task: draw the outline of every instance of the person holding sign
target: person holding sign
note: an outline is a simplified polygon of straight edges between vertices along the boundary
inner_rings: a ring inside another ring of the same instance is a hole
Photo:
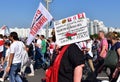
[[[79,49],[78,44],[77,46],[74,42],[73,44],[63,46],[63,47],[59,49],[59,53],[57,55],[55,59],[51,65],[46,71],[46,82],[81,82],[82,77],[82,73],[84,65],[84,57],[83,52]]]
[[[46,82],[81,82],[83,69],[84,65],[84,55],[83,51],[80,50],[78,45],[74,43],[82,41],[89,39],[89,35],[87,26],[87,22],[86,18],[85,13],[81,13],[70,17],[65,18],[54,22],[55,31],[56,39],[56,44],[60,45],[58,46],[64,46],[60,49],[55,51],[57,52],[55,53],[53,53],[53,58],[54,56],[55,58],[54,54],[55,56],[56,54],[56,58],[53,60],[52,60],[53,62],[49,68],[47,69],[46,74]]]

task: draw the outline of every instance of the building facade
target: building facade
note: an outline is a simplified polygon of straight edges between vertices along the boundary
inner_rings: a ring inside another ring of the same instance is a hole
[[[10,28],[10,32],[13,32],[14,31],[18,33],[19,37],[28,37],[30,32],[30,28]],[[42,29],[36,34],[42,35],[46,35],[46,29]],[[49,30],[49,37],[51,37],[52,28],[50,29]]]
[[[98,34],[99,31],[104,31],[105,33],[110,32],[117,31],[115,32],[120,32],[120,28],[106,27],[103,22],[104,21],[95,20],[91,20],[88,18],[87,17],[87,21],[89,33],[90,35],[97,34]],[[30,28],[20,28],[14,27],[16,28],[9,28],[9,32],[13,32],[14,31],[18,33],[19,37],[28,37],[29,36]],[[46,29],[42,29],[37,33],[40,35],[46,35]],[[1,27],[0,31],[0,35],[1,34],[5,35],[6,33],[7,31],[8,33],[8,29],[7,27],[4,31]],[[49,31],[49,37],[51,37],[52,28],[50,28]]]

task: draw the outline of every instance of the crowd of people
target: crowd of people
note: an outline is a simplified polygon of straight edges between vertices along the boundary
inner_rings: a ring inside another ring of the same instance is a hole
[[[35,38],[30,45],[26,45],[26,39],[23,39],[25,40],[19,38],[17,33],[15,32],[11,32],[9,36],[4,36],[0,35],[0,52],[1,66],[0,71],[4,71],[4,73],[2,77],[1,76],[0,81],[4,82],[4,80],[8,77],[10,82],[23,82],[21,77],[19,76],[23,76],[25,77],[26,72],[25,74],[26,67],[29,67],[31,71],[31,73],[27,75],[29,76],[33,76],[35,75],[34,71],[40,68],[44,68],[42,69],[46,70],[46,77],[41,81],[52,82],[82,82],[83,70],[84,72],[85,64],[85,60],[87,60],[92,73],[94,76],[92,80],[89,82],[97,82],[97,80],[96,78],[98,74],[103,67],[105,67],[104,62],[104,61],[107,57],[107,54],[109,50],[115,50],[118,56],[118,62],[114,68],[110,68],[109,80],[112,82],[116,82],[119,76],[120,64],[120,43],[119,38],[120,38],[117,33],[118,32],[110,32],[107,34],[106,35],[103,31],[99,31],[98,36],[98,38],[92,38],[88,40],[75,43],[64,46],[62,46],[62,47],[57,44],[56,43],[55,33],[54,28],[52,32],[52,37],[46,39],[44,35],[41,35],[37,34]]]
[[[52,56],[53,52],[55,48],[55,44],[54,39],[55,41],[54,33],[53,33],[52,32],[53,38],[51,37],[47,39],[46,40],[44,35],[39,35],[37,34],[35,38],[30,45],[26,45],[27,38],[26,40],[26,38],[22,39],[24,38],[19,38],[17,33],[15,32],[11,32],[9,36],[4,35],[4,37],[1,33],[0,36],[0,57],[1,61],[0,68],[0,72],[1,72],[5,71],[4,72],[3,76],[0,79],[0,81],[3,82],[8,78],[10,82],[22,82],[22,78],[20,77],[25,77],[25,71],[27,67],[29,67],[31,71],[31,73],[27,75],[30,76],[34,76],[34,71],[40,68],[43,68],[45,70],[50,64],[50,59]],[[53,31],[54,32],[54,29]]]

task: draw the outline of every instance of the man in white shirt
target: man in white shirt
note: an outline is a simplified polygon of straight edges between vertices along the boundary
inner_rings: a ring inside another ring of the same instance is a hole
[[[22,81],[18,73],[20,71],[22,59],[22,54],[24,53],[25,45],[24,46],[23,42],[19,41],[18,36],[19,35],[15,32],[11,32],[10,35],[10,39],[12,42],[11,46],[10,47],[10,55],[8,65],[6,69],[6,72],[9,73],[10,81],[11,82],[22,82]]]
[[[36,38],[37,40],[35,44],[36,47],[41,48],[41,42],[42,42],[39,35],[37,35]]]
[[[39,35],[37,34],[36,38],[35,49],[35,53],[36,51],[35,56],[35,69],[38,68],[39,63],[39,59],[40,60],[42,56],[41,55],[41,44],[42,42]]]

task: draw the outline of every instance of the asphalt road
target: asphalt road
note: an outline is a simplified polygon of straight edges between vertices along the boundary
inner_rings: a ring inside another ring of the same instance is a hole
[[[26,78],[23,78],[23,82],[41,82],[41,79],[46,75],[44,73],[46,72],[42,69],[38,69],[36,70],[35,71],[35,76],[29,76],[26,74],[30,72],[29,70],[25,75]],[[5,82],[10,82],[7,80],[5,80]],[[0,78],[2,74],[1,72],[0,76]]]
[[[27,73],[25,76],[26,78],[25,77],[23,82],[41,82],[41,78],[42,78],[46,75],[44,73],[46,72],[42,69],[37,69],[35,72],[35,76],[32,77],[28,76],[27,77]],[[97,79],[102,80],[107,80],[108,78],[104,72],[100,73],[97,78]],[[7,79],[5,82],[9,82]],[[97,82],[102,82],[100,81],[99,81]],[[85,82],[87,82],[86,80]]]

